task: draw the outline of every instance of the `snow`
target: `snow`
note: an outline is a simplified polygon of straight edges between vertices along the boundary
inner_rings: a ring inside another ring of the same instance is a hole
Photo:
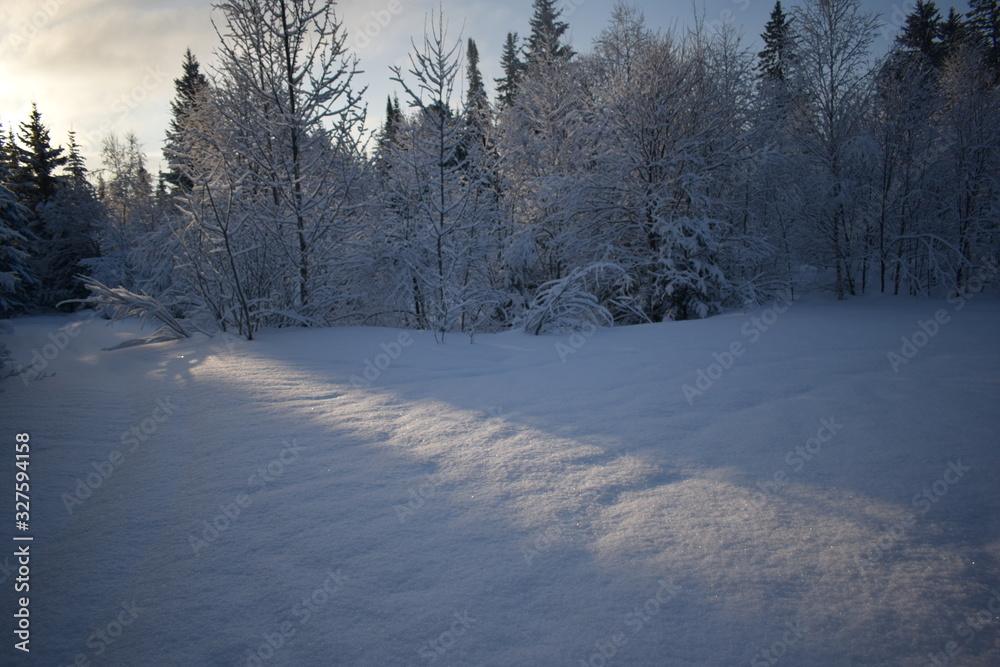
[[[43,379],[0,383],[0,430],[11,445],[18,431],[31,434],[31,664],[172,665],[458,665],[999,664],[1000,652],[1000,498],[997,493],[1000,377],[1000,301],[981,296],[967,300],[857,299],[838,304],[817,298],[700,320],[534,337],[518,331],[436,342],[432,333],[370,328],[263,330],[254,341],[207,337],[107,350],[144,332],[131,321],[110,327],[85,315],[21,318],[2,339],[20,362],[47,356]],[[4,615],[14,608],[12,555],[0,560]],[[7,629],[3,655],[16,654]]]

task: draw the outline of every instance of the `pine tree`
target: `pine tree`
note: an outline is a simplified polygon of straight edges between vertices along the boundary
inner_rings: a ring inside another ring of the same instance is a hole
[[[764,42],[764,49],[758,53],[759,61],[757,67],[761,77],[778,82],[784,82],[787,76],[793,38],[791,27],[792,20],[784,13],[780,0],[777,0],[770,16],[770,20],[765,26],[765,31],[761,36]]]
[[[501,106],[506,107],[512,105],[522,78],[525,66],[521,58],[521,49],[518,44],[518,34],[508,32],[507,35],[501,60],[501,66],[505,74],[502,78],[496,79],[498,100]]]
[[[941,15],[933,0],[918,0],[910,14],[906,17],[902,31],[897,37],[897,43],[906,53],[918,54],[931,64],[937,66],[941,64],[942,57],[941,34]]]
[[[566,23],[558,20],[561,15],[561,9],[557,9],[555,0],[533,0],[533,15],[530,21],[531,34],[528,40],[527,57],[527,62],[530,67],[546,62],[557,60],[567,61],[576,54],[567,44],[563,44],[561,40],[568,27]]]
[[[177,155],[177,150],[181,143],[181,138],[187,126],[187,121],[200,98],[209,86],[207,79],[200,71],[200,64],[188,48],[184,56],[182,77],[174,80],[176,95],[171,104],[171,112],[172,116],[166,138],[165,153],[168,159],[169,169],[165,176],[165,180],[177,192],[189,192],[193,185],[189,176],[184,173],[185,164],[181,157]]]

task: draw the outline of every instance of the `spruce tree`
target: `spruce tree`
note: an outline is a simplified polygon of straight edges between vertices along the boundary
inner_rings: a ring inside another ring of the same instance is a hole
[[[62,300],[85,297],[86,291],[76,278],[85,271],[84,260],[96,257],[98,253],[93,227],[103,220],[104,210],[97,198],[93,187],[87,179],[87,169],[74,133],[70,132],[64,174],[56,177],[54,193],[51,198],[38,207],[37,214],[40,224],[39,244],[36,264],[39,283],[36,299],[37,304],[46,307],[56,307]]]
[[[941,55],[942,61],[947,59],[956,49],[967,41],[969,32],[968,27],[961,14],[953,7],[949,11],[947,18],[942,22],[939,28],[941,47]]]
[[[918,54],[929,63],[935,66],[940,65],[942,60],[941,31],[941,15],[933,0],[917,0],[916,5],[906,18],[901,32],[897,37],[897,44],[908,54]]]
[[[390,167],[388,159],[390,150],[396,143],[399,132],[404,120],[400,106],[398,96],[387,97],[386,112],[385,120],[382,129],[377,138],[377,154],[380,168],[384,171]]]
[[[466,77],[467,90],[466,95],[466,113],[467,125],[471,134],[478,135],[479,140],[485,145],[485,135],[489,119],[489,101],[479,66],[479,55],[477,46],[474,40],[470,38],[467,43],[466,58],[467,62]]]
[[[207,79],[200,71],[200,65],[190,49],[186,49],[183,64],[183,75],[174,81],[176,95],[171,104],[171,112],[172,116],[166,138],[166,154],[169,168],[164,178],[167,183],[172,186],[175,193],[189,192],[194,184],[184,172],[184,161],[177,153],[182,141],[188,119],[203,93],[209,86]]]
[[[16,164],[13,175],[13,181],[16,193],[33,214],[39,205],[51,199],[55,193],[56,181],[55,170],[68,162],[62,147],[52,147],[48,128],[43,123],[37,105],[33,103],[29,120],[20,124],[20,145],[16,145]]]
[[[501,106],[509,106],[513,104],[523,73],[525,66],[521,58],[521,50],[519,46],[517,33],[508,32],[501,58],[501,64],[504,74],[502,78],[496,79],[498,101]]]
[[[758,55],[759,60],[757,68],[762,78],[777,82],[784,82],[787,77],[793,39],[791,28],[792,21],[783,10],[780,0],[776,1],[764,32],[761,36],[764,42],[764,48]]]
[[[10,169],[14,159],[12,143],[14,137],[10,134],[10,140],[0,145],[0,316],[7,317],[22,310],[26,301],[25,287],[34,283],[33,273],[31,269],[27,233],[25,229],[26,212],[15,195],[8,187],[12,178]]]
[[[562,12],[556,6],[555,0],[534,0],[533,7],[533,15],[530,21],[531,33],[528,40],[527,57],[527,64],[531,66],[550,61],[571,59],[575,54],[570,47],[561,41],[564,34],[568,28],[568,24],[558,20]]]
[[[1000,0],[969,0],[970,11],[966,15],[968,20],[967,25],[974,37],[982,46],[986,63],[993,73],[994,78],[1000,78]]]

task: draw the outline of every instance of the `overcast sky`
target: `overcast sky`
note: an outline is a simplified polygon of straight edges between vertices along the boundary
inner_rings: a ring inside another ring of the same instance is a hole
[[[55,143],[66,145],[68,130],[75,130],[91,171],[99,168],[100,139],[108,133],[135,132],[143,143],[153,172],[163,165],[161,150],[174,91],[173,80],[180,75],[183,52],[189,46],[206,70],[213,64],[217,40],[211,21],[211,3],[205,0],[0,0],[0,120],[5,131],[28,118],[32,101],[37,102]],[[425,15],[442,5],[452,39],[472,37],[479,48],[484,76],[489,84],[499,75],[499,58],[507,31],[528,35],[532,0],[508,0],[503,3],[480,0],[348,0],[337,4],[337,12],[349,34],[348,42],[361,59],[359,85],[368,85],[369,123],[374,128],[382,119],[386,96],[395,91],[388,68],[394,64],[406,65],[412,38],[421,38]],[[708,24],[729,20],[742,30],[749,46],[758,51],[760,36],[774,0],[696,0]],[[570,39],[576,51],[587,51],[608,20],[614,3],[610,0],[562,0],[563,18],[570,26]],[[630,3],[642,9],[651,28],[688,27],[695,7],[689,0],[634,0]],[[887,28],[875,45],[879,53],[885,50],[915,0],[862,0],[871,11],[880,13]],[[786,11],[797,0],[785,0]],[[963,12],[965,2],[955,4]]]

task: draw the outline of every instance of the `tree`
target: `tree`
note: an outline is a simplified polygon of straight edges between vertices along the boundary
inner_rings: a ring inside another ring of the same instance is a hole
[[[861,134],[872,92],[872,72],[869,61],[869,49],[874,40],[878,23],[876,17],[863,11],[859,0],[809,0],[794,13],[798,37],[795,49],[794,65],[795,89],[802,97],[795,139],[811,167],[807,189],[811,195],[811,209],[807,214],[821,243],[814,246],[812,259],[818,266],[833,269],[835,275],[833,288],[839,300],[854,291],[851,263],[852,221],[856,213],[859,181],[852,176],[852,170],[859,166],[851,153]]]
[[[170,106],[172,115],[166,137],[165,152],[168,163],[168,170],[164,177],[164,181],[169,184],[175,193],[189,192],[193,184],[185,169],[177,150],[181,142],[187,123],[202,95],[209,85],[206,76],[200,72],[200,64],[191,51],[187,49],[182,63],[183,73],[181,77],[174,80],[176,95]]]
[[[460,41],[449,47],[444,18],[439,13],[436,24],[432,15],[421,46],[410,55],[412,84],[405,78],[401,67],[392,67],[393,81],[400,84],[416,114],[406,129],[405,138],[394,152],[391,187],[398,199],[406,202],[389,233],[392,244],[400,248],[393,255],[401,277],[395,292],[408,295],[414,317],[420,326],[433,330],[440,341],[468,315],[483,297],[482,266],[475,261],[480,254],[475,246],[474,230],[479,217],[476,194],[480,182],[470,177],[464,157],[466,129],[450,108],[461,60]]]
[[[398,96],[387,97],[385,120],[381,131],[378,138],[378,154],[383,157],[387,154],[389,147],[395,143],[400,128],[404,122],[404,118],[400,106]]]
[[[533,14],[530,21],[531,33],[528,39],[527,48],[527,63],[529,67],[556,60],[569,60],[576,54],[569,46],[561,41],[564,34],[568,28],[568,24],[558,20],[563,10],[557,9],[555,0],[533,0]]]
[[[104,209],[104,216],[95,224],[94,237],[99,247],[99,256],[86,262],[91,274],[102,283],[131,290],[146,288],[150,274],[154,269],[137,254],[147,247],[149,236],[157,231],[158,223],[151,175],[146,167],[146,158],[141,143],[133,132],[121,137],[110,133],[104,138],[102,146],[103,167],[98,174],[97,196]],[[162,248],[162,239],[158,247]]]
[[[49,200],[54,195],[56,186],[56,170],[66,164],[67,159],[63,154],[65,150],[61,147],[52,147],[49,131],[42,121],[37,105],[33,103],[29,120],[20,124],[20,145],[16,146],[15,167],[13,177],[17,195],[33,214],[38,205]],[[32,225],[37,227],[37,219]]]
[[[946,168],[941,171],[940,181],[943,225],[934,241],[936,263],[928,269],[934,282],[961,290],[970,289],[976,263],[995,262],[1000,249],[996,211],[997,195],[1000,189],[1000,88],[995,84],[994,75],[984,64],[976,48],[959,50],[946,64],[940,80],[942,100],[938,119],[943,137],[942,155]]]
[[[943,52],[940,40],[941,34],[941,15],[933,0],[917,0],[916,4],[906,18],[901,33],[896,37],[896,42],[906,54],[917,55],[936,68],[943,60]]]
[[[995,80],[1000,80],[1000,0],[969,0],[970,9],[967,15],[967,28],[977,41],[982,45],[985,61]]]
[[[94,236],[94,230],[102,224],[105,213],[93,187],[87,178],[87,169],[74,133],[70,131],[65,174],[57,177],[53,196],[37,208],[42,232],[37,261],[37,273],[40,283],[38,304],[51,308],[65,300],[82,297],[86,293],[77,278],[86,272],[86,260],[97,257],[99,251]]]
[[[521,59],[521,49],[518,44],[518,37],[517,33],[508,32],[501,58],[501,64],[504,74],[502,78],[496,79],[498,102],[503,107],[510,106],[513,102],[519,85],[522,78],[525,65]]]
[[[789,63],[792,53],[794,39],[792,29],[792,21],[783,10],[780,0],[777,0],[761,37],[764,43],[764,47],[758,54],[758,63],[757,68],[761,77],[773,82],[784,83],[788,75]]]
[[[27,301],[25,287],[33,284],[35,280],[30,262],[28,233],[25,227],[26,211],[12,191],[8,188],[11,178],[9,167],[13,162],[7,145],[0,152],[0,316],[7,317],[23,309]]]
[[[967,25],[961,16],[954,7],[950,7],[948,16],[941,24],[939,29],[941,44],[941,54],[942,60],[947,59],[951,54],[955,53],[960,46],[966,43],[969,37],[969,30]]]
[[[339,290],[350,280],[344,269],[344,244],[353,232],[354,193],[362,156],[363,92],[352,88],[358,62],[346,49],[346,37],[331,0],[234,0],[218,7],[226,24],[215,26],[220,42],[216,80],[208,103],[185,139],[180,157],[191,160],[192,192],[186,197],[187,223],[180,233],[187,282],[201,291],[201,309],[217,319],[219,327],[234,326],[249,339],[261,325],[328,323],[343,295]]]
[[[466,98],[465,105],[467,117],[470,125],[483,130],[489,121],[489,101],[479,66],[479,52],[475,41],[469,37],[467,44],[466,53],[467,66],[466,71]]]

